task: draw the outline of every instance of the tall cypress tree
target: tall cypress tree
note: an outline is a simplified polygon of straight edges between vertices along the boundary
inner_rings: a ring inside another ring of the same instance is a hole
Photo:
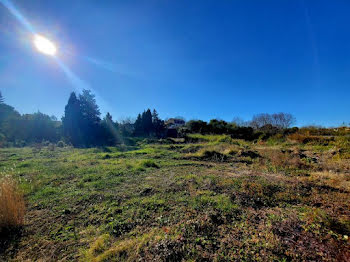
[[[144,112],[142,116],[143,127],[144,129],[144,133],[146,136],[150,136],[153,132],[152,114],[150,109],[146,109],[148,110]]]
[[[79,95],[80,105],[82,114],[85,120],[89,122],[91,124],[95,124],[99,123],[101,113],[100,113],[98,105],[96,103],[95,95],[92,94],[90,90],[83,90],[82,94]]]
[[[143,126],[142,118],[141,114],[138,114],[137,118],[134,124],[134,135],[137,136],[143,136],[143,131],[144,133]]]
[[[164,121],[160,119],[158,114],[156,110],[154,108],[152,115],[153,131],[156,136],[157,137],[159,138],[164,136],[165,130],[165,125]]]
[[[97,104],[96,103],[95,97],[90,90],[83,90],[82,94],[79,95],[80,109],[82,117],[81,126],[83,133],[84,144],[87,146],[91,146],[100,143],[99,138],[101,134],[99,133],[101,132],[99,122],[100,124],[100,112]]]
[[[73,91],[70,95],[67,105],[65,107],[65,113],[63,117],[62,118],[63,130],[64,134],[68,141],[72,143],[73,146],[83,146],[82,132],[81,128],[82,116],[80,109],[80,102],[77,98],[75,93]]]

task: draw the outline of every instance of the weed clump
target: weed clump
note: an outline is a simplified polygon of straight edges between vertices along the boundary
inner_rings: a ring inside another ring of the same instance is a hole
[[[227,160],[227,156],[219,152],[212,150],[206,150],[202,153],[201,158],[204,160],[211,160],[219,162],[223,162]]]
[[[155,162],[154,160],[148,159],[149,160],[144,160],[141,162],[141,166],[147,168],[151,167],[154,168],[159,168],[159,167]]]
[[[258,153],[250,150],[244,151],[243,152],[242,150],[238,152],[238,156],[245,157],[251,157],[249,158],[253,159],[261,157]]]

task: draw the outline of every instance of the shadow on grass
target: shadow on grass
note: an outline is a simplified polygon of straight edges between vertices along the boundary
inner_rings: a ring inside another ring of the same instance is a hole
[[[9,228],[6,228],[0,229],[0,261],[1,259],[1,255],[5,254],[6,253],[8,258],[9,257],[13,256],[16,251],[17,249],[18,251],[18,246],[21,238],[23,234],[23,227],[13,227]]]

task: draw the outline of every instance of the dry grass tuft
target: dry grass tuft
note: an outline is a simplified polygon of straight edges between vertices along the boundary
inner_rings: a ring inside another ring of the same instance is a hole
[[[25,207],[23,196],[18,187],[16,182],[12,179],[8,177],[4,177],[0,182],[0,231],[5,228],[18,227],[22,225],[24,221]]]
[[[316,181],[324,185],[334,188],[350,192],[350,176],[344,173],[339,173],[323,171],[324,172],[317,172],[311,173],[311,177],[307,179],[310,180]]]

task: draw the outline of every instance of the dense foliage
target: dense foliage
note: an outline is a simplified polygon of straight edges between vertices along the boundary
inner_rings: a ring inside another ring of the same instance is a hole
[[[22,115],[17,112],[14,108],[2,102],[0,105],[0,146],[23,146],[29,143],[36,143],[44,141],[50,141],[55,142],[60,138],[61,128],[61,124],[55,117],[51,117],[40,112],[35,113],[31,114],[26,114]],[[2,97],[0,101],[3,101]]]
[[[162,120],[159,116],[157,111],[148,109],[139,114],[135,121],[128,119],[118,122],[113,120],[112,114],[108,113],[101,119],[101,114],[94,95],[88,90],[83,90],[82,94],[71,93],[61,121],[40,112],[22,115],[9,105],[4,102],[4,99],[0,92],[0,146],[20,146],[49,143],[69,144],[78,147],[111,146],[128,143],[130,137],[156,138],[179,137],[186,137],[190,134],[196,133],[201,134],[227,134],[233,138],[251,141],[266,140],[272,137],[286,138],[292,134],[299,132],[301,140],[303,136],[326,134],[332,135],[333,130],[311,127],[300,129],[290,126],[295,123],[295,118],[289,113],[261,114],[253,116],[252,120],[248,122],[237,120],[230,122],[217,119],[213,119],[208,122],[200,120],[191,120],[186,123],[182,118],[172,118],[167,121]]]
[[[0,92],[0,146],[22,146],[43,143],[58,143],[58,142],[70,144],[76,147],[111,146],[125,142],[124,137],[136,136],[145,137],[156,137],[160,138],[166,136],[166,130],[164,121],[160,119],[155,109],[152,114],[150,109],[140,114],[135,122],[129,121],[124,121],[120,123],[113,121],[111,114],[107,113],[105,117],[101,120],[101,114],[94,95],[88,90],[84,90],[78,97],[76,93],[72,92],[65,107],[65,112],[62,121],[58,121],[55,117],[51,117],[40,112],[21,115],[12,107],[4,103],[4,100]]]

